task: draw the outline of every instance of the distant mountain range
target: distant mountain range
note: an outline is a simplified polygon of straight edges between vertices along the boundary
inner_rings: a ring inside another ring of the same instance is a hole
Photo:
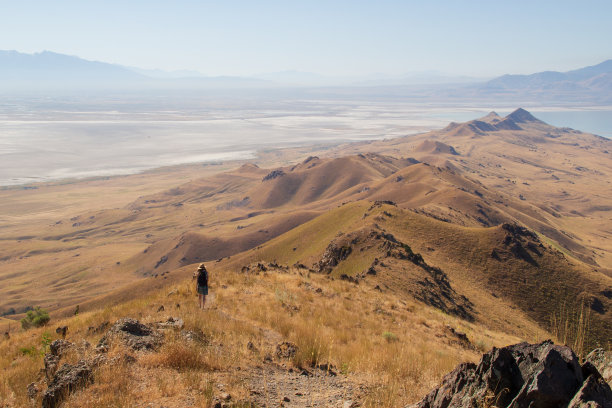
[[[115,89],[119,90],[164,89],[232,88],[237,89],[286,87],[291,86],[314,87],[385,88],[393,94],[404,93],[416,95],[414,87],[419,86],[419,96],[431,99],[467,99],[471,100],[501,98],[505,101],[528,98],[533,101],[584,102],[607,103],[612,102],[612,59],[599,64],[566,72],[547,71],[526,75],[504,75],[485,82],[475,78],[452,76],[435,71],[409,74],[396,77],[378,75],[362,78],[350,78],[330,77],[317,74],[297,71],[286,71],[255,75],[251,77],[223,76],[210,77],[194,71],[176,71],[148,70],[89,60],[48,51],[32,54],[26,54],[15,51],[0,51],[0,91],[37,91],[87,89]]]
[[[487,82],[486,87],[493,89],[544,89],[552,87],[563,89],[575,89],[581,87],[589,87],[601,85],[605,83],[608,86],[612,85],[612,60],[608,60],[596,65],[566,72],[548,71],[541,72],[528,75],[504,75]]]
[[[478,87],[479,93],[487,95],[496,94],[510,96],[514,95],[534,98],[543,97],[557,97],[561,98],[572,97],[577,100],[598,100],[604,102],[612,101],[612,60],[608,60],[599,64],[565,72],[547,71],[526,75],[504,75],[489,81]]]
[[[116,89],[120,90],[131,89],[137,90],[146,89],[188,89],[196,87],[209,88],[247,88],[256,86],[261,87],[266,85],[265,81],[259,79],[227,76],[213,77],[207,77],[199,73],[191,71],[168,72],[159,70],[147,70],[96,61],[90,61],[77,57],[46,51],[33,54],[26,54],[15,51],[0,51],[0,90],[23,91],[81,90]]]
[[[0,87],[5,88],[31,87],[42,86],[47,87],[55,85],[59,86],[72,85],[93,85],[124,84],[128,82],[141,82],[147,78],[135,72],[120,66],[106,63],[85,60],[77,57],[46,51],[34,54],[26,54],[13,51],[0,51]]]

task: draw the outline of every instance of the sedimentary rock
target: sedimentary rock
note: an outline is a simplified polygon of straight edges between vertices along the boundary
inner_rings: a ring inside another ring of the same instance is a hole
[[[54,408],[59,406],[67,396],[75,391],[88,385],[93,382],[92,368],[84,361],[82,360],[75,365],[67,364],[62,365],[53,377],[53,379],[49,384],[48,389],[44,392],[42,402],[42,408]]]

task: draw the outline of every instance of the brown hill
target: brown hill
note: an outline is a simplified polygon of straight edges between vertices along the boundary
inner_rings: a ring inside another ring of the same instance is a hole
[[[490,113],[483,117],[478,120],[488,123],[493,124],[494,124],[502,120],[502,117],[494,111],[491,111]]]
[[[400,169],[415,163],[416,161],[408,159],[401,159],[373,154],[362,154],[355,156],[351,156],[324,160],[308,158],[303,163],[287,168],[274,170],[262,179],[262,183],[252,191],[253,201],[252,208],[270,208],[288,205],[299,206],[335,197],[352,187],[386,177]]]
[[[458,155],[457,151],[451,146],[438,141],[428,139],[420,143],[415,149],[416,152],[434,154],[447,154]]]
[[[116,395],[138,402],[164,399],[171,406],[187,406],[210,391],[196,388],[213,380],[237,392],[241,402],[251,397],[267,405],[267,395],[252,393],[267,386],[268,373],[273,373],[272,383],[294,393],[294,384],[311,381],[308,386],[326,390],[317,400],[323,406],[346,383],[329,382],[333,372],[356,383],[342,389],[369,406],[402,406],[429,390],[443,372],[466,358],[474,360],[486,345],[551,337],[572,345],[580,355],[596,344],[609,348],[612,335],[612,295],[610,227],[610,141],[567,129],[553,128],[520,109],[503,119],[493,113],[479,120],[422,135],[325,149],[291,164],[279,159],[269,169],[250,164],[211,173],[162,173],[146,176],[114,180],[114,193],[101,202],[103,188],[86,183],[1,195],[14,203],[0,202],[1,216],[0,311],[17,308],[7,316],[15,323],[26,307],[40,305],[52,310],[52,319],[72,315],[78,303],[82,314],[58,324],[69,324],[69,340],[98,342],[97,326],[132,313],[158,328],[162,314],[181,318],[192,333],[199,329],[206,340],[202,347],[184,346],[181,332],[166,337],[170,344],[158,354],[136,357],[136,365],[121,364],[122,385]],[[0,371],[13,381],[0,383],[0,397],[27,404],[26,385],[37,380],[43,361],[38,352],[43,328],[1,342]],[[190,276],[200,261],[206,261],[212,277],[212,295],[207,311],[196,311]],[[96,371],[96,382],[89,391],[72,395],[72,406],[99,406],[117,383],[115,371],[105,376]],[[294,342],[299,350],[290,362],[273,357],[282,341]],[[80,206],[63,208],[85,191]],[[296,407],[306,401],[296,393]]]
[[[103,294],[142,278],[146,274],[160,274],[189,263],[220,258],[253,248],[342,203],[361,200],[392,200],[400,206],[448,223],[471,227],[488,227],[517,222],[536,231],[543,242],[563,251],[576,265],[587,264],[592,271],[611,273],[612,252],[608,217],[612,195],[608,177],[612,172],[609,159],[610,141],[571,130],[555,128],[518,111],[504,119],[493,113],[475,123],[476,129],[463,134],[457,133],[455,125],[443,130],[404,138],[338,147],[300,161],[294,165],[269,170],[248,164],[232,171],[220,172],[172,186],[166,179],[157,193],[144,195],[118,208],[71,213],[68,206],[62,218],[25,219],[3,229],[3,257],[0,261],[0,276],[2,280],[0,312],[13,307],[21,312],[26,306],[39,305],[54,309],[82,303],[94,293]],[[30,196],[48,200],[51,189],[27,191]],[[520,130],[500,129],[498,124],[505,121],[520,122]],[[119,180],[134,189],[147,180],[134,176],[138,183],[132,182],[130,177]],[[73,199],[68,189],[62,204]],[[91,199],[99,201],[97,192]],[[454,149],[462,154],[451,154]]]
[[[268,222],[266,229],[261,229],[242,227],[245,231],[228,236],[224,234],[220,235],[205,234],[194,232],[186,232],[179,236],[158,241],[148,247],[141,253],[127,260],[125,266],[132,269],[141,276],[162,276],[182,266],[200,262],[221,259],[255,247],[315,217],[318,212],[299,212],[295,211],[288,214],[283,214]]]
[[[486,200],[490,204],[507,213],[513,219],[522,223],[537,231],[569,255],[577,258],[604,273],[612,274],[612,235],[609,229],[609,204],[612,200],[612,186],[609,180],[612,175],[612,140],[566,128],[556,128],[536,119],[525,110],[519,109],[502,119],[494,113],[478,120],[460,124],[452,124],[442,130],[386,141],[342,147],[336,153],[354,154],[363,151],[409,156],[437,166],[441,164],[436,157],[418,152],[418,144],[431,139],[453,146],[461,156],[445,155],[448,167],[479,182],[497,195]]]
[[[466,123],[452,123],[442,130],[453,136],[469,136],[482,135],[486,132],[493,131],[497,130],[495,125],[482,121],[478,120],[474,120]]]
[[[545,124],[545,123],[536,118],[529,112],[522,108],[518,108],[506,117],[506,118],[511,120],[517,123],[536,123]]]
[[[536,233],[515,224],[504,224],[488,228],[469,228],[436,220],[390,204],[358,201],[335,209],[288,232],[255,249],[236,256],[222,264],[234,270],[256,263],[303,264],[314,271],[400,295],[407,296],[469,321],[474,320],[510,333],[517,333],[526,321],[508,320],[508,316],[518,313],[516,308],[543,327],[556,333],[564,328],[553,325],[562,320],[576,330],[581,311],[589,322],[589,345],[605,344],[612,335],[612,279],[569,260],[559,251],[542,241]]]

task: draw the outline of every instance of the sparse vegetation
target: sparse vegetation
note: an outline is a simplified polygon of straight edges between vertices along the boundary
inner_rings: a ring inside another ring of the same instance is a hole
[[[48,312],[44,309],[38,307],[33,310],[27,311],[26,316],[20,320],[23,329],[27,330],[33,327],[40,327],[45,325],[49,322],[50,318]]]
[[[338,388],[348,395],[359,392],[364,407],[398,407],[417,400],[459,362],[474,361],[490,347],[554,337],[583,356],[595,345],[603,345],[610,330],[609,278],[587,266],[587,219],[537,207],[538,192],[530,190],[528,204],[512,199],[519,191],[495,195],[493,185],[507,178],[523,179],[492,166],[480,184],[456,170],[376,155],[360,155],[283,170],[285,175],[260,182],[268,170],[254,168],[186,183],[179,188],[163,178],[139,191],[141,196],[155,188],[161,192],[139,198],[132,192],[113,195],[117,209],[77,215],[62,212],[62,220],[40,224],[23,221],[34,238],[16,239],[18,227],[7,226],[1,234],[17,272],[7,279],[38,273],[41,259],[57,273],[42,276],[44,288],[56,287],[65,297],[53,320],[68,328],[67,341],[97,343],[112,322],[128,316],[155,327],[169,317],[182,318],[187,332],[202,333],[202,339],[189,341],[179,329],[164,329],[164,344],[154,351],[134,351],[114,344],[105,356],[112,362],[95,367],[95,384],[71,396],[64,406],[127,406],[162,401],[169,406],[196,405],[211,407],[221,392],[230,394],[233,406],[246,406],[254,399],[265,405],[296,376],[311,388],[302,394],[327,402]],[[44,332],[50,314],[39,308],[28,311],[21,325],[28,331],[12,332],[0,341],[0,406],[27,406],[26,385],[39,380],[43,354],[58,335]],[[190,277],[195,267],[183,265],[213,257],[219,261],[210,263],[212,294],[204,311],[198,310]],[[111,282],[124,288],[93,300],[82,300],[81,288],[100,287],[103,293]],[[67,363],[94,357],[94,347],[80,346],[65,357]],[[524,227],[508,228],[507,220],[531,223],[552,236],[541,240]],[[368,202],[369,194],[392,197],[398,204]],[[92,187],[80,208],[89,210],[96,189]],[[291,344],[287,355],[278,355],[276,348],[279,343]],[[537,185],[529,177],[530,183],[510,183],[512,190]],[[30,295],[23,281],[11,280],[11,285],[24,288],[24,298]],[[334,259],[318,268],[327,249]],[[101,284],[95,279],[102,270],[106,279]],[[7,311],[23,311],[24,303]],[[126,184],[144,179],[130,176]],[[394,155],[406,148],[399,143]],[[119,183],[116,191],[130,190]],[[261,263],[262,268],[241,267]],[[463,145],[458,151],[473,151]],[[483,405],[495,405],[485,398]]]
[[[552,314],[550,325],[553,336],[562,344],[570,346],[579,357],[584,358],[595,346],[599,346],[589,334],[590,326],[590,311],[581,300],[569,300],[561,304],[559,311]]]
[[[178,303],[182,306],[167,313],[185,320],[185,330],[202,330],[207,340],[203,343],[186,343],[177,333],[167,332],[165,343],[157,352],[136,354],[137,361],[131,365],[122,363],[111,367],[103,365],[94,372],[96,380],[88,389],[69,398],[65,407],[98,406],[128,406],[135,401],[151,401],[161,398],[178,401],[196,394],[203,407],[208,407],[219,391],[215,384],[222,382],[237,404],[249,396],[249,381],[260,376],[251,370],[267,355],[273,354],[276,344],[286,338],[298,346],[297,354],[286,362],[292,367],[314,370],[332,370],[355,387],[365,383],[374,390],[364,406],[376,406],[377,401],[393,406],[416,399],[434,385],[438,378],[460,361],[477,359],[478,355],[472,351],[456,349],[441,338],[431,341],[430,330],[442,332],[449,321],[461,327],[457,319],[437,312],[416,302],[397,308],[399,298],[392,295],[385,296],[363,285],[356,286],[345,281],[331,281],[322,275],[301,276],[299,268],[286,271],[272,270],[256,277],[230,271],[214,274],[214,300],[213,307],[200,312],[189,281],[154,293],[143,298],[97,311],[82,312],[57,324],[70,326],[68,341],[84,339],[95,345],[102,334],[89,331],[90,326],[96,327],[105,321],[114,321],[125,316],[142,315],[145,322],[159,321],[158,306]],[[33,328],[28,332],[16,333],[10,340],[0,343],[0,370],[3,374],[0,383],[0,401],[13,401],[14,406],[27,404],[26,387],[33,380],[43,364],[39,351],[43,342],[57,338],[55,334],[43,338],[44,328]],[[468,324],[477,332],[494,338],[499,345],[516,340],[498,333],[484,332],[477,326]],[[292,315],[287,309],[279,306],[279,296],[300,307],[300,311]],[[116,347],[109,351],[109,358],[121,358],[127,351]],[[37,349],[32,355],[23,355],[18,346]],[[324,286],[330,297],[309,289]],[[267,388],[280,387],[269,377]],[[386,310],[391,314],[374,313],[375,309]],[[407,341],[389,341],[394,335]],[[35,342],[28,333],[35,334],[39,339]],[[250,341],[254,345],[251,351],[246,346]],[[76,361],[80,356],[76,354],[69,357]],[[241,302],[234,301],[242,293]],[[253,294],[244,295],[245,290]]]
[[[390,343],[398,341],[400,340],[398,338],[394,333],[386,331],[382,333],[383,338],[389,343]]]

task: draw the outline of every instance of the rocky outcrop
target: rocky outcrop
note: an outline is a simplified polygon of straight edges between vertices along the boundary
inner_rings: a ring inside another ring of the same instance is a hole
[[[604,349],[598,348],[589,353],[585,359],[585,361],[589,362],[595,366],[606,382],[612,383],[612,351],[605,351]]]
[[[285,172],[282,170],[273,170],[273,171],[266,175],[262,180],[262,181],[266,181],[274,179],[285,175]]]
[[[60,357],[69,349],[75,346],[75,344],[70,342],[63,339],[59,339],[54,341],[49,345],[50,354]]]
[[[352,247],[346,243],[345,245],[337,243],[336,241],[332,241],[327,247],[321,259],[317,265],[319,272],[326,273],[331,273],[332,269],[336,266],[343,260],[347,258],[352,252]]]
[[[93,369],[102,364],[114,364],[121,363],[130,364],[136,361],[136,357],[125,353],[121,356],[109,358],[104,354],[97,354],[93,358],[84,353],[90,346],[88,342],[78,345],[62,339],[58,339],[49,344],[49,351],[44,358],[44,372],[48,386],[42,395],[42,408],[58,408],[70,394],[91,384],[94,380]],[[161,331],[166,330],[180,331],[184,325],[184,320],[170,317],[165,322],[157,323],[158,329],[143,324],[133,318],[122,318],[112,325],[100,340],[96,350],[100,353],[106,351],[112,343],[117,341],[134,350],[155,350],[162,344],[163,338]],[[196,332],[184,331],[179,332],[186,341],[205,343],[207,339],[201,331]],[[79,355],[80,360],[75,364],[64,364],[60,366],[60,361],[70,349]],[[33,401],[41,391],[41,383],[30,383],[27,388],[28,394]],[[97,329],[90,328],[89,333],[102,330],[109,325],[107,321]]]
[[[61,339],[59,339],[52,342],[49,346],[50,352],[45,354],[44,359],[44,373],[48,381],[51,381],[56,372],[59,365],[59,362],[63,354],[70,348],[74,346],[74,344],[68,341]]]
[[[92,368],[89,364],[82,360],[75,365],[67,364],[63,364],[55,374],[46,391],[44,392],[42,400],[42,408],[54,408],[59,406],[68,395],[79,389],[84,387],[93,382]]]
[[[128,347],[134,350],[155,350],[162,344],[163,335],[157,331],[150,327],[141,323],[137,320],[130,318],[124,318],[117,321],[106,333],[98,343],[98,347],[102,349],[108,347],[113,340],[118,340]]]
[[[524,227],[514,224],[505,223],[501,226],[505,233],[504,239],[500,246],[494,249],[491,254],[491,257],[500,261],[512,257],[520,259],[533,265],[538,266],[537,258],[541,257],[544,247],[536,234]]]
[[[369,250],[376,257],[368,269],[352,275],[342,274],[337,277],[357,284],[368,275],[377,275],[377,268],[390,260],[408,261],[421,269],[411,292],[417,300],[450,314],[457,316],[469,321],[474,321],[474,313],[473,306],[468,298],[457,293],[452,287],[446,273],[439,268],[428,264],[421,254],[414,252],[409,245],[399,240],[393,235],[376,226],[372,228],[366,228],[346,234],[340,234],[329,243],[319,262],[314,267],[321,273],[331,274],[338,265],[353,254]],[[390,203],[377,201],[370,209]]]
[[[582,386],[578,391],[570,402],[567,408],[612,408],[612,392],[609,385],[604,381],[602,377],[597,374],[593,374],[588,376]]]
[[[45,354],[43,362],[44,362],[44,373],[48,381],[52,380],[53,377],[58,367],[60,358],[49,353]]]
[[[420,402],[410,407],[415,408],[449,408],[489,406],[515,408],[529,407],[548,408],[564,407],[581,408],[612,408],[612,392],[595,367],[588,362],[581,366],[577,357],[569,347],[554,345],[550,340],[537,344],[522,343],[498,349],[494,348],[483,356],[479,364],[464,363],[445,376],[440,386],[432,391]]]

